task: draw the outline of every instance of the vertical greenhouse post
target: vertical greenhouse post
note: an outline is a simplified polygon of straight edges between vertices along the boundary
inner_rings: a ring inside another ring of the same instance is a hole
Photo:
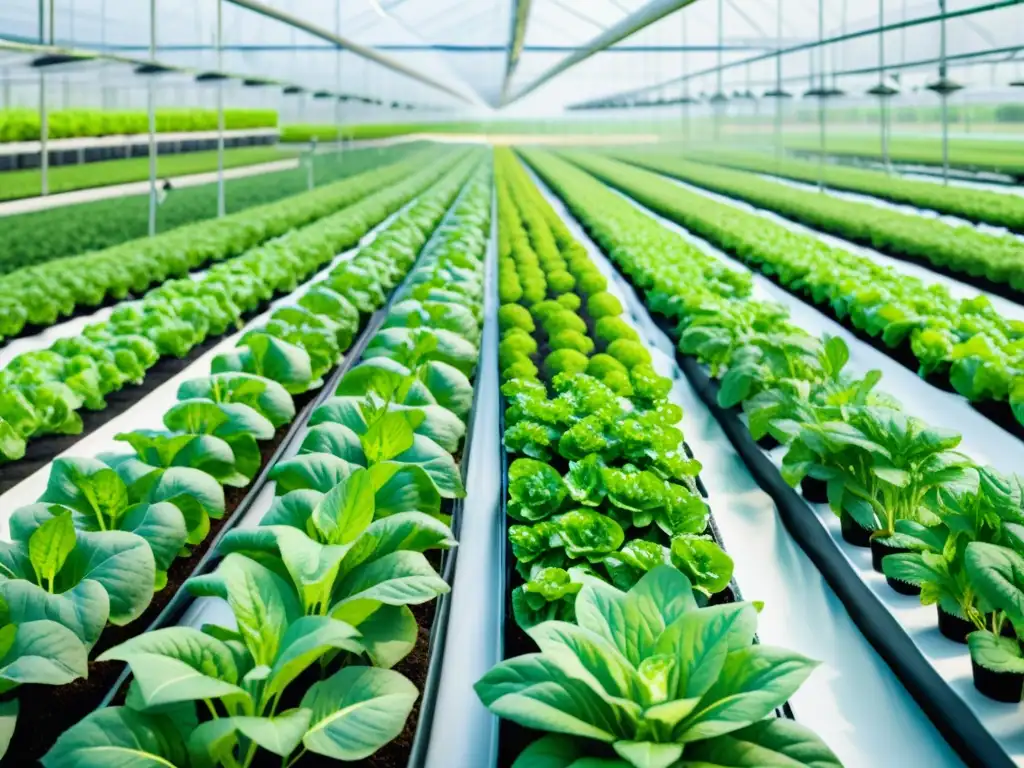
[[[882,159],[887,173],[891,171],[890,166],[888,140],[888,114],[887,101],[884,95],[880,93],[880,119]],[[884,84],[885,72],[884,33],[881,29],[884,25],[884,0],[879,0],[879,60],[880,82]]]
[[[225,125],[224,102],[224,88],[225,78],[221,77],[217,82],[217,108],[218,112],[217,121],[217,217],[223,217],[226,211],[224,168],[224,135]],[[218,74],[223,74],[223,26],[222,22],[223,0],[217,0],[216,38],[217,52],[217,66]]]
[[[721,127],[723,107],[726,99],[723,89],[723,52],[722,48],[724,39],[723,28],[723,0],[718,0],[717,9],[717,57],[716,92],[711,99],[713,112],[714,139],[717,144],[721,139]]]
[[[40,173],[41,183],[40,190],[42,196],[46,196],[48,192],[48,168],[49,164],[48,151],[48,115],[47,108],[45,67],[39,67],[39,100],[40,122]],[[39,41],[42,46],[46,41],[44,36],[46,27],[46,9],[44,0],[39,0]],[[49,12],[51,17],[50,30],[50,45],[53,41],[53,29],[52,18],[54,9],[53,0],[49,0]]]
[[[337,45],[335,59],[335,86],[334,111],[335,133],[335,155],[334,162],[339,162],[342,150],[342,111],[341,107],[342,77],[342,48]],[[335,33],[339,38],[341,35],[341,0],[336,0],[335,7]]]
[[[784,100],[791,95],[783,89],[782,78],[783,22],[783,0],[777,0],[776,36],[775,73],[775,88],[765,92],[764,97],[775,99],[774,131],[775,147],[775,153],[777,165],[781,165],[784,150],[783,139],[783,110]]]
[[[820,192],[824,190],[824,171],[826,140],[826,127],[824,94],[825,86],[824,45],[819,48],[819,88],[821,92],[818,96],[819,140],[819,171],[818,186]],[[824,0],[818,0],[818,24],[819,42],[824,41]]]
[[[149,205],[148,234],[152,237],[156,232],[157,195],[156,188],[156,128],[154,80],[151,76],[148,80],[147,101],[149,141]],[[156,0],[150,0],[150,24],[149,57],[151,62],[155,62],[156,56]]]
[[[684,143],[689,144],[691,137],[691,130],[690,111],[691,99],[689,95],[689,60],[687,47],[688,41],[688,35],[685,8],[680,13],[682,25],[682,64],[683,74],[686,79],[683,82],[683,92],[681,98]]]
[[[926,87],[940,97],[941,119],[941,131],[943,183],[948,185],[949,179],[949,136],[948,113],[948,96],[962,88],[962,86],[948,78],[947,59],[946,10],[946,0],[938,0],[940,12],[940,44],[939,79]]]
[[[948,92],[944,89],[940,94],[941,104],[942,140],[943,181],[947,186],[949,181],[948,112]],[[946,21],[944,17],[940,20],[940,69],[939,73],[940,81],[938,85],[942,86],[946,78]],[[946,8],[946,0],[939,0],[940,13],[945,14]]]

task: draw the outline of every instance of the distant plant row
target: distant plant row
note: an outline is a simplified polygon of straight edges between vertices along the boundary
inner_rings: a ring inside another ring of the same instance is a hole
[[[148,133],[148,116],[145,110],[64,109],[48,112],[48,137],[53,139]],[[157,132],[184,132],[217,130],[217,111],[209,109],[166,108],[156,110]],[[41,136],[41,121],[39,112],[34,109],[13,108],[0,110],[0,142],[28,141],[39,140]],[[225,128],[230,130],[277,127],[277,111],[264,109],[225,109]]]

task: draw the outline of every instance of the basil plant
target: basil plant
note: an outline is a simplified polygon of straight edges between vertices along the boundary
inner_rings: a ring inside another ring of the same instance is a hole
[[[670,566],[659,566],[646,573],[628,593],[598,580],[586,580],[575,600],[576,624],[550,620],[527,630],[541,651],[502,661],[475,684],[476,693],[490,710],[525,727],[552,733],[527,747],[514,764],[514,768],[586,768],[705,768],[731,766],[840,768],[841,762],[815,734],[795,722],[773,716],[774,711],[794,693],[817,665],[814,661],[784,649],[754,643],[758,607],[746,602],[699,608],[688,578]]]

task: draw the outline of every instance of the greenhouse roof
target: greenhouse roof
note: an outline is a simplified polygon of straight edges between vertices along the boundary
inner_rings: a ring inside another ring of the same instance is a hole
[[[939,51],[939,4],[933,0],[882,0],[878,2],[819,0],[369,0],[223,0],[223,59],[215,49],[218,0],[156,0],[157,59],[190,70],[222,70],[248,77],[300,83],[308,90],[369,92],[384,100],[423,101],[428,96],[439,104],[482,112],[506,104],[512,112],[559,112],[567,106],[604,105],[615,95],[617,105],[691,95],[771,90],[776,81],[776,49],[797,49],[781,58],[783,80],[814,84],[813,78],[842,77],[845,90],[863,93],[879,81],[880,25],[892,27],[882,38],[885,70],[907,71],[905,82],[923,85],[934,73]],[[991,74],[993,65],[1016,71],[1024,37],[1024,7],[1019,0],[945,0],[946,11],[958,19],[948,25],[948,52],[953,66],[974,67],[961,77],[984,85],[1004,77]],[[134,0],[58,0],[52,22],[52,42],[60,46],[104,51],[133,58],[148,57],[150,24],[148,4]],[[0,25],[7,39],[39,43],[38,0],[7,0],[0,9]],[[615,42],[588,57],[596,41]],[[335,37],[343,38],[350,48],[339,55]],[[51,42],[49,20],[41,31],[45,42]],[[654,21],[631,34],[633,22]],[[818,47],[819,37],[843,41]]]

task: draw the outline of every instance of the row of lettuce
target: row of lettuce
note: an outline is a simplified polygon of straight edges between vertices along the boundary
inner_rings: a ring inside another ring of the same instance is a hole
[[[1024,178],[1024,163],[1021,159],[1021,146],[1019,141],[1008,141],[1004,138],[978,139],[971,136],[951,139],[948,146],[948,163],[950,168],[974,172],[1005,174],[1018,180]],[[890,137],[888,151],[890,162],[918,166],[929,166],[941,168],[945,163],[940,136],[898,136]],[[872,136],[848,134],[828,137],[825,156],[878,162],[882,162],[882,148],[877,138]],[[809,155],[820,155],[821,146],[817,136],[793,134],[784,139],[785,148],[793,152]]]
[[[155,595],[166,587],[168,571],[188,574],[213,527],[231,523],[224,488],[249,485],[261,468],[268,447],[296,417],[294,397],[323,385],[322,376],[338,364],[369,315],[384,305],[478,163],[480,157],[464,157],[454,167],[446,160],[438,181],[370,243],[304,292],[293,306],[281,306],[239,340],[239,346],[212,359],[210,375],[183,382],[175,403],[163,416],[164,430],[139,429],[116,436],[133,450],[54,461],[45,491],[38,502],[13,511],[10,520],[11,541],[0,543],[0,596],[4,605],[4,674],[8,723],[17,715],[17,699],[9,696],[17,685],[33,683],[34,710],[49,690],[58,704],[60,687],[88,674],[96,661],[133,660],[102,639],[107,627],[123,627],[115,635],[133,638],[118,648],[168,656],[146,662],[146,670],[175,679],[183,670],[190,679],[175,690],[196,692],[200,699],[218,698],[198,677],[213,665],[229,677],[246,655],[230,641],[246,636],[256,663],[220,687],[227,707],[242,706],[226,686],[284,686],[320,655],[308,659],[310,636],[331,638],[359,636],[351,626],[302,624],[284,640],[294,601],[269,591],[245,616],[257,623],[214,634],[205,647],[189,630],[144,631]],[[407,511],[410,504],[424,512],[439,512],[441,500],[463,493],[451,455],[465,430],[456,412],[434,405],[407,416],[418,432],[410,446],[389,420],[374,426],[391,409],[359,395],[379,379],[361,368],[351,371],[339,388],[350,394],[329,400],[315,412],[300,456],[279,463],[270,472],[280,494],[316,486],[324,493],[363,466],[351,489],[338,489],[331,508],[311,500],[308,491],[282,497],[271,513],[339,514],[349,496],[364,503],[367,487],[379,518]],[[418,328],[431,318],[430,280],[453,247],[444,241],[427,257],[427,270],[408,287],[363,356],[383,360],[382,369],[401,371],[412,353],[428,358],[429,345],[418,337]],[[466,361],[460,368],[435,364],[404,372],[412,390],[432,399],[428,386],[453,403],[465,403],[473,394],[463,370],[471,370],[468,340],[459,347]],[[363,539],[346,572],[355,596],[394,582],[384,566],[370,567],[373,539]],[[47,764],[65,765],[78,750],[96,749],[93,724],[85,723],[59,743]],[[58,734],[28,731],[14,737],[14,754],[28,762],[41,756]],[[144,706],[133,707],[139,694],[146,698],[149,683],[138,683],[129,696],[122,735],[144,725]],[[364,509],[349,520],[330,554],[344,554]],[[209,748],[220,754],[225,736],[211,727]],[[299,543],[282,558],[291,565],[310,548]],[[363,597],[352,598],[367,621],[376,611]],[[280,676],[272,683],[260,673],[276,659]],[[229,599],[257,599],[244,587],[230,590]],[[417,191],[424,181],[411,177],[394,186]],[[157,720],[181,711],[163,700]],[[402,542],[410,529],[383,527]],[[315,249],[312,238],[295,244],[296,249]],[[323,601],[331,595],[333,582],[319,588]],[[329,229],[319,236],[334,249]],[[404,632],[409,626],[404,614],[397,617]],[[315,592],[299,590],[299,597],[312,599]],[[333,576],[339,575],[340,557],[333,564]],[[274,688],[268,698],[280,698],[281,690]],[[253,712],[231,710],[243,719]]]
[[[968,221],[1002,227],[1017,233],[1024,233],[1024,199],[1017,195],[964,186],[950,186],[906,178],[881,171],[834,164],[820,164],[792,158],[781,158],[759,153],[704,147],[699,153],[683,148],[687,159],[815,184],[821,183],[830,188],[863,194],[890,201],[961,218]]]
[[[799,222],[850,241],[871,247],[897,258],[904,258],[952,273],[983,279],[994,285],[1008,286],[1017,298],[1024,289],[1024,241],[1012,234],[988,232],[968,225],[957,226],[937,219],[896,210],[867,202],[854,201],[795,187],[748,173],[653,153],[630,153],[624,155],[631,161],[719,193],[744,200]]]
[[[1024,422],[1024,354],[1018,347],[1024,324],[999,314],[987,297],[979,295],[957,301],[944,286],[902,273],[871,259],[868,255],[828,245],[813,235],[797,232],[759,215],[684,188],[652,172],[603,157],[574,154],[570,158],[581,167],[774,280],[789,291],[807,299],[863,336],[876,341],[898,360],[916,360],[919,374],[937,385],[949,387],[975,403],[1008,409],[1004,415],[996,411],[1000,424],[1015,429]],[[690,163],[685,167],[699,168],[701,186],[713,187],[704,175],[733,174],[752,183],[770,185],[796,195],[809,194],[818,205],[833,205],[831,197],[790,189],[743,174]],[[651,161],[652,165],[682,176],[684,161]],[[1017,241],[1016,249],[1024,256],[1024,243]],[[948,228],[956,234],[969,228]],[[965,246],[961,254],[976,253]]]
[[[410,158],[400,167],[395,164],[277,202],[252,208],[215,220],[198,222],[149,238],[133,241],[99,251],[66,256],[18,269],[0,277],[0,340],[17,336],[28,327],[46,327],[77,311],[98,306],[109,300],[122,300],[129,294],[140,295],[150,286],[159,284],[172,277],[180,277],[201,266],[234,256],[284,234],[293,228],[310,223],[360,199],[378,186],[385,186],[408,172],[418,164]]]
[[[47,111],[48,137],[54,139],[139,134],[148,133],[148,113],[144,110],[110,110],[74,108]],[[215,131],[218,127],[218,111],[213,109],[191,108],[163,108],[155,110],[157,132]],[[20,108],[0,108],[0,142],[25,141],[38,141],[42,134],[40,113],[36,109]],[[277,111],[265,109],[224,109],[225,129],[240,130],[258,128],[276,128],[278,120]]]
[[[673,383],[653,370],[651,357],[595,263],[542,196],[511,152],[499,150],[496,169],[499,207],[500,366],[505,407],[504,445],[513,460],[508,469],[509,540],[520,584],[510,592],[515,621],[540,651],[507,658],[476,684],[478,695],[493,712],[533,731],[536,738],[515,757],[515,767],[580,768],[591,765],[649,768],[674,765],[742,765],[755,753],[758,765],[839,766],[839,761],[815,735],[793,721],[772,716],[808,676],[816,664],[794,652],[754,643],[758,608],[752,603],[728,601],[733,562],[709,533],[709,510],[697,489],[698,462],[688,456],[679,426],[683,411],[668,398]]]
[[[60,258],[112,247],[148,236],[149,202],[147,193],[74,204],[20,214],[4,216],[0,234],[0,275]],[[225,186],[226,212],[231,214],[308,191],[309,174],[306,168],[294,168],[227,180]],[[395,161],[420,146],[409,142],[392,148],[368,148],[329,154],[316,158],[313,169],[314,184],[319,187]],[[217,183],[175,188],[168,193],[157,212],[157,232],[162,233],[189,224],[217,217]]]
[[[637,209],[580,169],[555,156],[530,152],[529,161],[558,192],[608,254],[644,296],[649,308],[675,324],[681,353],[696,357],[720,383],[718,398],[723,407],[742,407],[754,438],[772,438],[785,447],[780,473],[792,486],[800,485],[809,501],[826,502],[841,521],[842,536],[853,545],[872,548],[874,567],[887,576],[890,586],[902,593],[919,594],[923,605],[937,605],[939,627],[948,638],[968,643],[978,689],[993,699],[1019,702],[1024,684],[1024,612],[1024,504],[1020,477],[1004,475],[956,450],[961,436],[906,414],[896,400],[875,389],[882,375],[874,370],[858,379],[843,371],[850,352],[839,338],[816,339],[789,321],[785,307],[753,299],[751,275],[734,270]],[[620,188],[632,187],[632,169],[602,165],[600,175]]]
[[[426,555],[456,544],[441,502],[465,495],[456,458],[466,431],[482,322],[484,255],[490,210],[490,164],[478,169],[395,298],[383,326],[368,345],[361,363],[344,375],[335,394],[314,411],[298,455],[275,465],[276,498],[258,527],[230,532],[219,549],[224,556],[214,573],[192,579],[187,586],[192,595],[225,599],[234,617],[234,626],[169,627],[139,636],[107,652],[106,657],[126,661],[134,674],[125,706],[98,710],[66,733],[42,762],[51,767],[83,760],[97,747],[137,749],[152,764],[248,766],[279,758],[282,765],[301,765],[305,756],[352,762],[371,757],[404,731],[419,693],[413,683],[395,668],[413,651],[419,628],[411,607],[428,603],[449,590]],[[459,186],[452,175],[411,237],[391,243],[390,258],[361,264],[387,291],[412,264],[425,236],[445,212],[441,201]],[[189,676],[188,685],[167,685],[182,670]]]
[[[139,258],[125,263],[110,251],[76,257],[97,284],[104,282],[104,262],[110,275],[123,283],[115,295],[122,296],[133,273],[138,275],[137,289],[155,281],[163,283],[138,299],[121,301],[106,320],[86,326],[81,334],[57,339],[48,348],[21,353],[0,371],[0,462],[22,458],[28,440],[49,434],[79,434],[83,427],[80,409],[104,410],[107,394],[144,381],[148,371],[161,357],[182,357],[207,340],[240,327],[243,318],[277,294],[290,292],[307,276],[324,265],[449,170],[458,160],[458,153],[448,153],[428,165],[412,159],[357,176],[343,183],[302,195],[263,210],[196,226],[208,228],[206,236],[182,251],[190,227],[150,240],[131,253]],[[164,281],[172,274],[181,274],[212,257],[221,261],[201,274]],[[337,352],[329,347],[315,351],[315,368],[323,369],[323,358]],[[71,275],[66,277],[70,290],[76,283]]]

